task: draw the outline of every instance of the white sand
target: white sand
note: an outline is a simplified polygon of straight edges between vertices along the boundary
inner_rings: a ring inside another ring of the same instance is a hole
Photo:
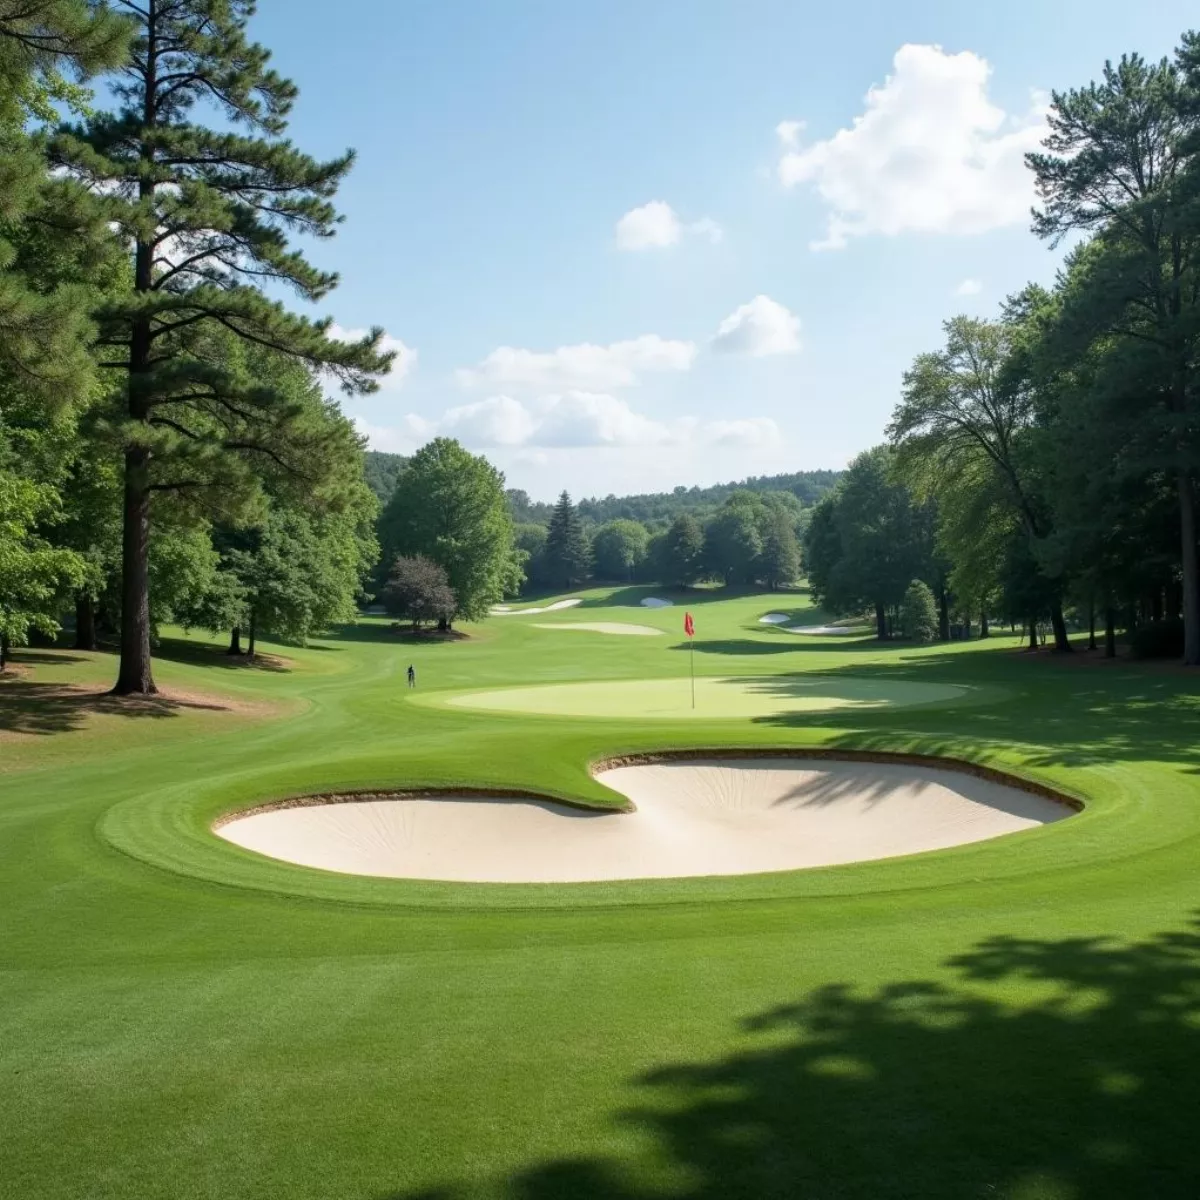
[[[776,613],[770,613],[759,618],[759,623],[773,625],[778,625],[785,624],[790,619],[786,614]]]
[[[347,802],[266,811],[232,821],[219,829],[220,837],[270,857],[338,872],[387,877],[490,882],[565,882],[756,873],[887,858],[983,840],[1064,818],[1072,811],[1055,802],[968,774],[903,765],[776,760],[703,760],[617,767],[600,773],[598,779],[635,802],[636,813],[593,813],[530,800],[449,797]]]
[[[533,628],[555,630],[574,630],[616,635],[651,636],[661,636],[663,631],[655,628],[642,625],[614,622],[560,622],[556,623],[534,623]]]
[[[490,608],[490,615],[497,616],[512,616],[531,615],[556,611],[573,607],[582,603],[582,598],[572,598],[558,601],[542,607],[531,607],[520,609],[513,609],[509,606],[500,605]]]
[[[674,606],[674,602],[670,600],[654,597],[646,597],[640,601],[640,606],[648,608],[662,608]]]

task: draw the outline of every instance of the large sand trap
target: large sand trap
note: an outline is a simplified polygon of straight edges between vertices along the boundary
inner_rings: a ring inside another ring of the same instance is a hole
[[[789,676],[735,677],[696,677],[696,705],[692,709],[690,682],[686,675],[669,678],[601,681],[509,688],[450,695],[431,693],[412,695],[411,702],[480,710],[596,718],[692,720],[763,717],[792,712],[823,712],[844,709],[876,709],[960,700],[971,695],[966,687],[910,681],[830,676],[809,673]]]
[[[236,819],[220,827],[219,835],[240,846],[285,861],[349,874],[452,881],[503,882],[566,882],[757,873],[887,858],[984,840],[1070,816],[1067,806],[1008,786],[955,771],[894,764],[777,760],[704,760],[621,766],[601,771],[598,778],[636,803],[636,813],[591,813],[531,800],[454,797],[367,800],[268,810]]]
[[[556,611],[580,605],[582,602],[582,598],[571,598],[554,602],[545,606],[514,609],[510,606],[500,605],[492,607],[489,611],[491,616],[512,616],[531,615]]]
[[[664,631],[648,626],[616,622],[560,622],[556,623],[534,623],[532,627],[540,629],[561,630],[573,630],[615,635],[648,636],[661,636]]]

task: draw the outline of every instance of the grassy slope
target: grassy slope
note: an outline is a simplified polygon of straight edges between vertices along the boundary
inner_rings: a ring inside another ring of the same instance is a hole
[[[1200,1098],[1200,942],[1192,923],[1200,894],[1200,698],[1194,678],[1172,671],[1016,657],[1009,642],[918,651],[795,638],[756,624],[778,601],[689,598],[698,626],[697,670],[719,676],[805,671],[979,685],[995,703],[678,726],[488,714],[408,704],[402,670],[415,661],[423,690],[685,673],[677,641],[534,631],[519,617],[489,621],[470,642],[405,646],[374,622],[290,656],[290,672],[225,670],[193,643],[159,670],[164,683],[270,706],[234,715],[195,708],[124,718],[37,693],[35,681],[0,689],[0,1196],[297,1198],[765,1196],[1062,1198],[1194,1195],[1200,1157],[1191,1128]],[[548,887],[470,887],[352,879],[265,862],[213,839],[206,827],[218,812],[289,792],[420,783],[517,785],[604,804],[618,799],[588,778],[586,762],[605,754],[666,745],[761,744],[910,749],[979,758],[1048,779],[1093,799],[1082,817],[1016,838],[888,863],[742,879]],[[595,592],[579,607],[540,620],[632,619],[677,633],[683,609],[615,611]],[[31,680],[102,679],[112,668],[100,655],[35,664]]]

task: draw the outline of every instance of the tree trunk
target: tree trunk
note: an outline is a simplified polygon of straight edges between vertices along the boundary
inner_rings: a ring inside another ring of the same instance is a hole
[[[1181,470],[1178,480],[1178,489],[1181,519],[1182,578],[1183,590],[1182,602],[1184,627],[1184,665],[1195,666],[1200,664],[1200,565],[1198,561],[1195,489],[1190,474]]]
[[[1072,649],[1066,627],[1061,601],[1056,599],[1051,606],[1051,620],[1054,637],[1054,648],[1057,653],[1070,653]]]
[[[1029,649],[1035,652],[1038,648],[1038,621],[1036,617],[1030,617],[1028,624],[1028,628],[1030,639]]]
[[[887,636],[887,627],[886,618],[883,605],[876,601],[875,608],[875,612],[878,640],[886,640]]]
[[[122,582],[121,644],[119,676],[113,691],[116,695],[155,694],[157,690],[152,677],[151,661],[148,569],[150,494],[146,478],[148,453],[143,447],[133,446],[125,451],[125,471]]]
[[[939,639],[944,642],[949,640],[950,632],[948,605],[948,596],[945,586],[941,586],[939,597]]]
[[[80,593],[76,595],[75,612],[76,632],[74,649],[88,651],[96,651],[96,634],[95,603],[91,596]]]
[[[1088,650],[1093,651],[1097,648],[1096,629],[1096,611],[1094,599],[1089,599],[1089,607],[1088,611],[1089,621],[1089,633]]]
[[[231,632],[230,644],[226,653],[231,656],[240,656],[242,653],[241,640],[241,631],[240,627],[235,626]]]
[[[1116,658],[1115,619],[1115,611],[1110,604],[1105,610],[1105,658]]]
[[[248,642],[246,656],[248,660],[254,660],[256,652],[256,614],[252,608],[249,616],[248,633]]]
[[[990,638],[990,632],[986,608],[981,608],[980,625],[980,640]]]
[[[8,633],[0,633],[0,672],[4,671],[8,662],[10,650],[10,642]]]

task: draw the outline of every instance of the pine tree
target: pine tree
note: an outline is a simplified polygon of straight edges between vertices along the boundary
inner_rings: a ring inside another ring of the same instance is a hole
[[[283,137],[296,88],[268,66],[268,51],[246,39],[245,27],[256,6],[248,0],[118,0],[137,27],[131,59],[113,90],[121,108],[60,133],[54,144],[55,160],[106,197],[109,216],[132,249],[132,287],[97,313],[106,366],[120,373],[126,384],[119,424],[124,456],[122,620],[118,694],[155,692],[151,670],[148,565],[152,495],[169,490],[231,499],[253,492],[255,474],[264,464],[316,479],[322,471],[321,434],[280,391],[256,378],[245,348],[265,347],[336,378],[348,393],[369,392],[392,358],[379,352],[381,329],[352,344],[330,338],[330,320],[307,321],[264,297],[259,285],[287,283],[307,301],[321,300],[337,284],[336,275],[315,269],[286,244],[291,233],[330,237],[339,219],[330,200],[352,163],[352,151],[325,163],[305,155]],[[215,108],[221,129],[207,128],[196,111],[201,103]]]
[[[123,61],[129,41],[129,25],[103,4],[88,5],[87,0],[0,0],[0,225],[0,374],[53,408],[82,393],[93,375],[86,344],[94,332],[88,318],[89,303],[85,285],[89,267],[111,247],[112,239],[95,202],[78,181],[49,173],[40,127],[57,120],[60,107],[78,107],[87,94],[78,84],[90,75]]]
[[[548,528],[545,551],[545,557],[550,575],[557,585],[569,588],[586,579],[589,573],[591,562],[591,552],[587,537],[577,512],[567,492],[563,490],[556,504]]]

